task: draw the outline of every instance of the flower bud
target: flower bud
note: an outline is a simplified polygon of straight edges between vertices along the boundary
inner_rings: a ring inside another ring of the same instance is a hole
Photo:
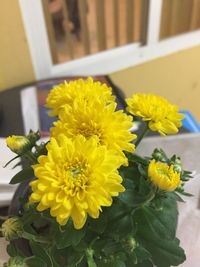
[[[36,142],[40,139],[40,132],[39,131],[35,132],[34,132],[31,130],[27,136],[27,138],[30,142],[32,146],[34,146]]]
[[[137,246],[137,242],[134,238],[130,236],[131,237],[129,237],[123,241],[123,244],[127,251],[132,252],[134,251]]]
[[[164,160],[164,156],[162,152],[158,149],[155,149],[152,155],[153,158],[157,161],[163,161]]]
[[[180,159],[176,158],[175,162],[174,163],[174,171],[178,172],[179,173],[183,172],[182,171],[182,167]]]
[[[137,242],[136,241],[133,237],[129,237],[127,241],[128,241],[128,244],[131,251],[135,251],[134,250],[137,246]]]
[[[4,267],[25,267],[24,263],[24,259],[22,257],[18,256],[14,257],[11,257],[8,262],[4,264]]]
[[[31,149],[31,144],[27,137],[23,136],[18,136],[12,135],[14,136],[10,136],[6,138],[6,143],[7,145],[10,149],[12,151],[15,153],[20,155],[26,152]]]
[[[180,183],[180,173],[176,172],[174,169],[174,165],[169,165],[165,163],[160,162],[156,162],[154,158],[149,164],[148,169],[148,176],[152,183],[158,187],[160,189],[166,191],[174,191]]]
[[[175,164],[174,167],[174,171],[175,171],[179,173],[183,172],[182,171],[182,168],[181,164]]]
[[[14,217],[7,219],[2,225],[2,234],[5,238],[5,239],[9,241],[21,237],[23,230],[22,224],[18,217]]]
[[[174,162],[176,164],[181,164],[181,162],[180,158],[177,157]]]

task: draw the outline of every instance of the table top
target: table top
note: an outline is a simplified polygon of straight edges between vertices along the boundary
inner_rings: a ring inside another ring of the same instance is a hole
[[[194,179],[190,180],[185,187],[187,192],[191,192],[194,196],[189,198],[185,198],[186,203],[179,203],[179,221],[178,226],[177,235],[181,242],[181,245],[184,249],[186,253],[187,258],[186,262],[179,266],[184,267],[199,267],[200,257],[199,249],[200,247],[200,207],[199,203],[200,189],[200,134],[189,134],[184,134],[173,136],[162,138],[164,137],[149,137],[144,139],[137,149],[137,153],[141,155],[149,156],[151,154],[155,147],[161,148],[166,152],[169,157],[175,154],[181,157],[184,169],[194,171]],[[6,245],[5,241],[0,241],[0,259],[5,259],[6,257],[5,247]]]

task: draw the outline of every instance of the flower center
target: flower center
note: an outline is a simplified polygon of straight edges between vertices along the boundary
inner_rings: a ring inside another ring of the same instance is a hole
[[[72,168],[68,170],[70,174],[71,177],[74,178],[78,178],[76,177],[80,176],[81,172],[81,168],[79,167],[74,167],[76,168]]]
[[[170,177],[168,168],[158,168],[157,171],[159,175],[163,176],[167,179],[171,180],[171,177]]]
[[[83,135],[84,137],[89,138],[92,136],[96,135],[99,139],[100,141],[101,139],[101,131],[100,127],[98,127],[95,123],[93,124],[87,124],[84,122],[80,124],[77,130],[79,134]]]
[[[64,181],[63,188],[65,191],[65,193],[70,195],[71,196],[75,196],[79,191],[79,193],[86,189],[86,188],[88,181],[88,165],[87,163],[79,162],[77,163],[73,163],[67,166],[65,166],[65,171],[66,175]]]

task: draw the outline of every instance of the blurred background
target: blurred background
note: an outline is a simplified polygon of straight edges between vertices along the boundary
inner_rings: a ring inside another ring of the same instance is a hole
[[[199,123],[200,119],[199,101],[200,87],[200,0],[36,0],[14,0],[2,0],[0,11],[0,84],[1,97],[0,108],[0,117],[2,117],[3,104],[5,91],[17,86],[23,86],[27,84],[46,79],[53,79],[59,77],[67,77],[95,75],[108,75],[112,82],[121,89],[126,96],[131,96],[135,91],[156,93],[168,98],[171,102],[178,105],[184,110],[188,110]],[[7,98],[17,99],[15,93],[8,93]]]

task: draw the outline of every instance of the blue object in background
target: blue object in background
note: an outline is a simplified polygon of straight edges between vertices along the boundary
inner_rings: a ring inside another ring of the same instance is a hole
[[[179,112],[185,115],[185,117],[182,121],[183,127],[190,131],[191,132],[195,133],[200,132],[200,126],[197,122],[196,120],[189,111],[181,111]]]
[[[40,106],[39,109],[40,119],[41,131],[44,132],[49,133],[50,129],[53,125],[53,121],[54,122],[58,119],[55,117],[49,116],[48,113],[50,110],[51,109],[48,109],[44,106]]]

